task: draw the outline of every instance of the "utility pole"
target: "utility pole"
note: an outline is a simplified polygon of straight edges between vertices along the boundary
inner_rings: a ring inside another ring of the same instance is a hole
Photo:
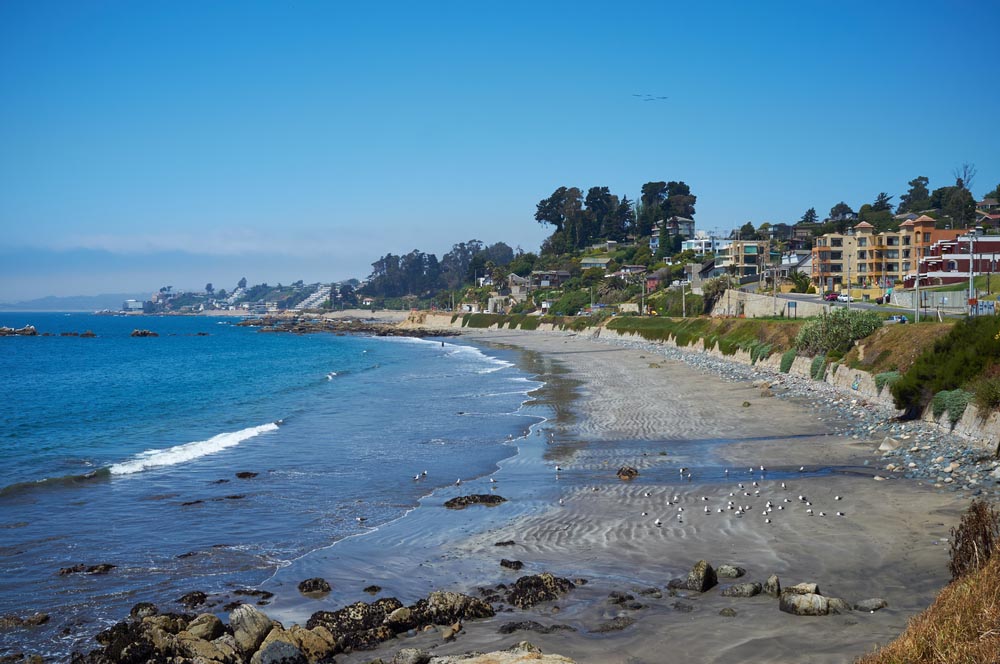
[[[685,285],[682,280],[681,286],[682,302],[682,318],[686,318],[686,298]]]
[[[969,317],[975,316],[975,310],[973,306],[973,301],[976,297],[974,282],[974,270],[975,258],[974,251],[975,231],[974,229],[968,233],[969,247],[969,294],[968,299]]]

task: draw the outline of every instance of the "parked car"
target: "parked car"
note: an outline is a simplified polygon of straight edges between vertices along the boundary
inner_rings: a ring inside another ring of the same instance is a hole
[[[829,292],[824,295],[824,300],[827,301],[836,301],[838,298],[838,294],[835,292]]]
[[[906,315],[894,315],[885,320],[885,324],[906,324],[908,321]]]
[[[848,303],[853,301],[853,299],[848,293],[842,293],[837,296],[836,300],[839,302],[846,302]]]

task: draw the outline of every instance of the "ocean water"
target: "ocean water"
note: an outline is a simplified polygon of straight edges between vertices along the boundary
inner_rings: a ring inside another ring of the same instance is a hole
[[[268,334],[233,325],[230,319],[2,313],[0,325],[34,324],[41,332],[93,331],[98,337],[0,338],[0,374],[5,378],[0,413],[0,614],[50,613],[48,625],[0,632],[0,654],[23,651],[58,657],[94,647],[92,636],[140,601],[165,602],[197,589],[210,593],[257,586],[308,553],[400,517],[433,490],[492,472],[498,461],[515,453],[512,443],[540,419],[522,406],[538,382],[514,365],[515,356],[500,350],[483,351],[459,341],[349,336]],[[105,563],[117,566],[107,574],[59,574],[60,568]],[[157,331],[158,338],[130,338],[135,326]],[[236,477],[240,472],[258,473],[248,480]]]

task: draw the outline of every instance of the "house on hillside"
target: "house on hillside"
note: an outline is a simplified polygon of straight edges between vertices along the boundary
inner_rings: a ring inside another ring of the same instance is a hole
[[[610,258],[602,257],[585,257],[581,259],[580,264],[581,269],[584,270],[595,268],[599,268],[606,271],[608,263],[612,260]]]
[[[570,278],[570,272],[563,270],[539,270],[537,271],[532,271],[530,277],[530,284],[531,288],[558,288]]]
[[[508,288],[510,292],[510,296],[515,302],[519,303],[524,301],[528,298],[530,285],[530,281],[527,277],[522,277],[516,274],[510,274],[508,277]]]
[[[926,255],[920,259],[918,270],[921,287],[961,283],[967,284],[971,276],[995,273],[1000,264],[997,258],[1000,253],[1000,237],[992,235],[979,235],[975,231],[962,234],[949,239],[939,240],[930,247]],[[905,275],[904,286],[913,287],[916,281],[917,273]]]

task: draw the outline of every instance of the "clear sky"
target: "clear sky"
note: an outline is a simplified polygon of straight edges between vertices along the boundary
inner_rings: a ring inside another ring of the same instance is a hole
[[[1000,182],[1000,52],[997,48],[1000,6],[996,0],[927,2],[543,2],[109,1],[6,0],[0,4],[0,302],[43,296],[152,291],[162,286],[231,288],[242,275],[254,284],[367,277],[371,262],[383,254],[421,250],[442,255],[455,243],[473,238],[536,250],[548,232],[533,220],[536,203],[560,186],[606,186],[633,199],[647,180],[685,180],[698,197],[696,221],[700,229],[727,231],[746,222],[794,222],[811,206],[823,216],[841,199],[856,209],[884,190],[898,199],[914,176],[929,176],[931,188],[953,184],[952,170],[966,161],[979,169],[972,190],[977,199]],[[669,98],[646,102],[637,93]]]

